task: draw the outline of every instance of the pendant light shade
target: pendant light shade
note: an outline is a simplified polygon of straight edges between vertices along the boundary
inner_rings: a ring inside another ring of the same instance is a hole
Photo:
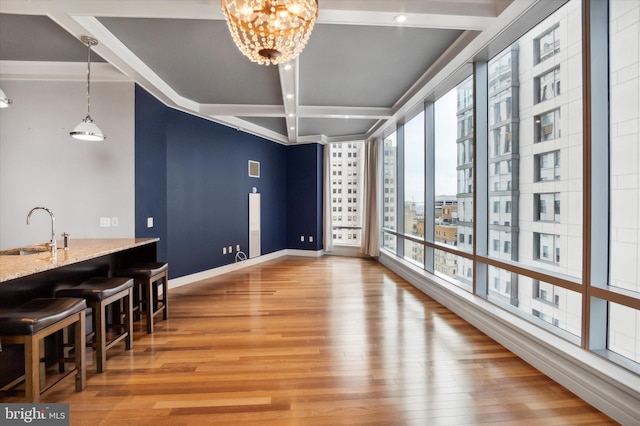
[[[87,45],[88,49],[87,72],[87,115],[74,129],[70,134],[73,138],[88,141],[103,141],[106,137],[104,134],[91,118],[90,113],[90,63],[91,47],[98,44],[97,40],[87,36],[82,36],[81,41]]]
[[[2,89],[0,89],[0,108],[5,108],[9,107],[12,102],[12,100],[8,98]]]
[[[100,129],[93,121],[88,114],[73,130],[70,135],[76,139],[88,141],[101,141],[106,138],[103,133]]]

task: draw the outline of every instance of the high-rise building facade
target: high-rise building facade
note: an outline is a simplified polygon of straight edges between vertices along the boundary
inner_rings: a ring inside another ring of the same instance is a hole
[[[334,245],[360,246],[362,233],[362,192],[363,142],[351,142],[349,143],[336,143],[328,146],[331,164],[331,189],[332,238]]]

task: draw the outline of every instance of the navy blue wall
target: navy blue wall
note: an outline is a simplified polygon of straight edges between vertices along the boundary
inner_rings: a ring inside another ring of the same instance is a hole
[[[287,148],[287,194],[289,202],[287,204],[287,247],[295,249],[316,250],[322,249],[322,169],[323,147],[318,144],[306,144],[297,146],[291,146]],[[313,236],[313,242],[309,242],[309,236]],[[304,236],[304,241],[301,241],[301,236]]]
[[[288,248],[321,249],[322,211],[322,146],[317,144],[287,147],[165,106],[142,89],[136,86],[136,237],[150,236],[162,238],[158,248],[159,259],[170,262],[170,278],[182,276],[229,264],[235,262],[235,247],[239,244],[243,252],[248,253],[248,195],[255,186],[261,195],[261,253],[266,254]],[[261,178],[248,178],[248,160],[260,161]],[[147,216],[154,216],[154,228],[146,229]],[[222,254],[222,247],[233,246],[234,254]],[[315,236],[313,244],[306,241],[309,235]],[[305,244],[300,244],[299,235],[305,235]],[[298,232],[298,241],[292,238]]]
[[[169,109],[159,102],[152,96],[136,85],[135,90],[135,231],[136,237],[158,237],[157,251],[158,259],[162,261],[168,261],[167,248],[167,202],[166,169],[167,169],[165,116]],[[153,217],[154,223],[153,228],[147,228],[147,217]]]

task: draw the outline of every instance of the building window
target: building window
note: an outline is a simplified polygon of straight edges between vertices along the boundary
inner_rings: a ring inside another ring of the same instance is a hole
[[[534,83],[536,94],[535,98],[537,103],[552,99],[560,94],[560,68],[558,67],[535,78]]]
[[[560,179],[560,151],[554,151],[536,155],[534,158],[535,181],[551,181]]]
[[[534,61],[536,64],[550,58],[560,52],[560,41],[558,31],[558,25],[543,34],[534,41],[534,51],[535,57]]]
[[[534,252],[537,256],[538,260],[554,263],[560,263],[560,236],[551,234],[539,233],[534,233]]]
[[[543,142],[561,137],[560,112],[559,108],[534,117],[535,131],[535,142]]]
[[[541,193],[539,194],[534,194],[534,219],[537,221],[541,221],[560,222],[560,193]]]

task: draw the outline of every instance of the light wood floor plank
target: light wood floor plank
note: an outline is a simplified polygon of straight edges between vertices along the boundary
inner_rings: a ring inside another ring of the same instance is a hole
[[[71,425],[204,425],[215,424],[270,425],[341,425],[358,424],[381,425],[606,425],[614,422],[376,262],[368,260],[325,256],[321,258],[283,258],[171,290],[169,320],[156,322],[154,335],[147,335],[142,321],[135,324],[134,349],[128,352],[118,345],[109,352],[106,373],[93,374],[92,351],[88,351],[89,371],[86,390],[75,394],[72,382],[45,395],[44,402],[70,402]],[[20,396],[2,396],[1,402],[20,402]]]

